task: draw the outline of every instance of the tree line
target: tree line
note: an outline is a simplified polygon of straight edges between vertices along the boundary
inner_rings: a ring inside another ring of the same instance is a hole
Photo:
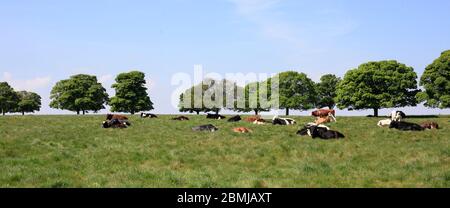
[[[342,79],[332,74],[325,75],[320,78],[320,82],[316,83],[309,78],[306,74],[294,71],[281,72],[277,75],[279,87],[279,107],[289,115],[290,110],[308,110],[314,108],[336,108],[354,110],[373,109],[374,116],[378,116],[378,110],[385,108],[392,108],[414,106],[422,102],[426,107],[435,108],[450,108],[450,50],[442,52],[441,56],[428,65],[418,83],[418,77],[413,68],[394,60],[364,63],[357,68],[349,70]],[[105,105],[111,106],[111,112],[117,112],[134,113],[153,109],[153,104],[147,92],[145,74],[138,71],[122,73],[117,76],[112,87],[116,93],[111,99],[105,89],[98,81],[96,76],[81,74],[72,76],[68,79],[57,82],[52,89],[50,96],[51,101],[50,107],[84,114],[90,111],[95,112],[105,109]],[[260,104],[259,97],[253,98],[249,95],[265,93],[271,96],[270,84],[273,78],[260,82],[247,84],[246,86],[238,86],[229,80],[208,80],[190,88],[180,95],[180,103],[190,97],[191,105],[180,105],[179,111],[192,113],[209,112],[219,113],[222,108],[239,112],[253,112],[257,114],[264,111],[270,111],[270,107]],[[41,97],[34,92],[16,91],[6,82],[0,82],[0,109],[2,114],[19,112],[23,114],[41,110]],[[227,93],[233,95],[231,100],[223,99],[220,104],[212,107],[207,103],[203,103],[203,96],[212,86],[234,86],[231,91],[224,88],[222,97],[226,98]],[[195,106],[196,99],[201,99],[201,105]],[[239,96],[236,92],[241,89],[244,93]],[[200,96],[194,94],[196,88],[200,92]],[[424,88],[419,90],[418,85]]]

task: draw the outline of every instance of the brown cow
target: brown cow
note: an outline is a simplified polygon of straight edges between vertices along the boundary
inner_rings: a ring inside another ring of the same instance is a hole
[[[332,121],[332,118],[328,116],[326,117],[320,117],[316,119],[315,124],[318,125],[322,124],[329,123]]]
[[[180,116],[178,117],[172,118],[172,120],[176,120],[183,121],[189,120],[190,119],[184,116]]]
[[[312,112],[312,116],[317,117],[325,117],[331,115],[335,116],[336,112],[335,114],[335,110],[324,109],[320,109]]]
[[[128,120],[128,117],[122,115],[112,114],[107,114],[106,119],[107,120],[111,120],[115,119],[120,120]]]
[[[254,132],[250,129],[243,127],[237,127],[239,128],[234,128],[233,131],[237,133],[250,133]]]
[[[420,124],[421,127],[425,129],[439,129],[439,127],[438,123],[429,121],[425,122],[422,122],[424,123]]]
[[[254,122],[261,119],[261,117],[259,116],[250,116],[252,117],[248,117],[244,119],[245,121],[253,123]]]

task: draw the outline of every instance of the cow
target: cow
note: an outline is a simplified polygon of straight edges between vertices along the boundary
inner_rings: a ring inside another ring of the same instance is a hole
[[[329,123],[333,121],[333,118],[329,116],[325,116],[327,117],[318,117],[315,122],[316,125],[324,124],[325,123]]]
[[[319,109],[320,110],[316,110],[312,112],[312,116],[317,117],[325,117],[330,115],[334,115],[332,116],[335,117],[335,110]]]
[[[219,120],[224,119],[227,117],[217,114],[207,114],[207,119],[214,119]]]
[[[195,127],[192,128],[193,131],[205,131],[214,132],[219,130],[218,128],[211,124],[206,124],[208,125],[204,125]]]
[[[242,118],[238,115],[237,115],[233,117],[229,119],[228,118],[228,122],[238,122],[242,120]]]
[[[171,120],[185,121],[190,119],[189,118],[184,116],[181,116],[173,118]]]
[[[234,127],[233,132],[240,133],[250,133],[254,132],[250,129],[243,127],[237,127],[239,128],[235,128]]]
[[[266,120],[262,119],[258,119],[254,121],[253,124],[258,125],[265,125],[266,124]]]
[[[275,125],[295,125],[296,123],[297,122],[293,119],[289,118],[280,118],[277,116],[275,116],[272,120],[272,124]]]
[[[131,125],[127,120],[111,119],[113,120],[108,120],[103,122],[102,124],[103,128],[126,128]]]
[[[122,115],[114,114],[108,114],[107,113],[106,120],[110,120],[110,121],[114,119],[123,120],[128,120],[128,117]]]
[[[250,116],[252,117],[248,117],[244,119],[246,121],[252,123],[262,118],[259,116]]]
[[[333,139],[338,139],[345,138],[345,136],[341,133],[337,131],[330,130],[326,128],[312,125],[314,126],[312,126],[306,127],[298,131],[297,134],[300,135],[304,136],[308,135],[312,137],[314,139],[318,138],[326,140]]]
[[[307,130],[311,127],[314,126],[327,129],[328,130],[330,130],[330,128],[324,125],[318,125],[314,123],[308,123],[303,127],[304,128],[300,130],[296,133],[299,135],[304,136],[308,135],[311,136],[309,131]]]
[[[439,127],[438,123],[430,121],[428,121],[421,123],[420,126],[425,129],[439,129]]]
[[[155,114],[147,113],[143,113],[143,111],[140,115],[141,118],[158,118]]]
[[[377,125],[380,127],[385,127],[390,126],[390,125],[392,121],[391,119],[383,119],[385,120],[380,120]]]
[[[406,122],[400,121],[392,121],[389,127],[390,128],[394,128],[403,131],[423,131],[424,129],[424,128],[417,124],[413,123]]]
[[[389,116],[390,117],[392,121],[398,121],[398,122],[402,121],[402,119],[406,118],[406,114],[404,112],[400,111],[397,111],[395,110],[391,112]]]

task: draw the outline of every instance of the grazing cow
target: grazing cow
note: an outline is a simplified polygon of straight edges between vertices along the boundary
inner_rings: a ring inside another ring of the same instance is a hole
[[[394,111],[396,110],[392,111],[390,115],[388,116],[390,116],[392,121],[398,121],[398,122],[402,120],[404,118],[406,118],[406,114],[404,112],[400,111]]]
[[[141,116],[139,117],[144,118],[158,118],[155,114],[147,113],[141,113]]]
[[[383,119],[385,120],[380,120],[377,125],[380,127],[385,127],[390,126],[390,125],[392,121],[391,119]]]
[[[250,133],[254,132],[250,129],[243,127],[237,127],[239,128],[235,128],[234,127],[233,132],[240,133]]]
[[[235,116],[229,119],[228,122],[238,122],[242,120],[242,118],[238,115],[236,116]]]
[[[425,129],[420,126],[420,125],[413,123],[406,122],[400,121],[392,121],[389,127],[390,128],[394,128],[403,131],[422,131]]]
[[[296,123],[297,122],[293,119],[289,118],[279,118],[276,116],[275,116],[272,121],[272,124],[275,125],[295,125]]]
[[[425,129],[439,129],[439,127],[438,123],[430,121],[426,121],[428,122],[424,122],[420,124],[421,127]]]
[[[205,125],[194,127],[191,129],[194,131],[205,131],[214,132],[220,129],[218,129],[218,128],[211,124],[207,124],[209,125]]]
[[[207,119],[214,119],[219,120],[224,119],[227,117],[217,114],[207,114]]]
[[[262,119],[258,119],[254,121],[253,124],[260,125],[265,125],[266,124],[266,120]]]
[[[253,116],[245,118],[245,121],[253,123],[254,122],[262,118],[259,116]]]
[[[122,120],[128,120],[128,117],[122,115],[112,114],[107,114],[106,119],[107,120],[111,120],[115,119]]]
[[[111,119],[113,120],[105,121],[102,123],[103,128],[126,128],[131,125],[128,121],[124,120],[115,119]]]
[[[180,116],[178,117],[172,118],[171,120],[185,121],[190,119],[184,116]]]
[[[336,139],[345,138],[345,136],[341,133],[337,131],[329,130],[326,128],[321,127],[317,126],[309,126],[311,127],[306,127],[298,131],[297,134],[304,136],[308,135],[312,137],[313,139],[320,138],[325,140],[332,139]]]
[[[334,118],[335,116],[335,110],[320,109],[312,112],[312,116],[317,117],[324,117],[332,115]]]

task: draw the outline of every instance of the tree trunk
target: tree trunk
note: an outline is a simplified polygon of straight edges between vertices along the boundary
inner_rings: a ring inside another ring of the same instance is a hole
[[[5,116],[5,112],[2,108],[2,115]]]
[[[289,108],[286,108],[286,116],[289,116]]]
[[[255,115],[259,115],[259,111],[258,110],[254,110],[255,114]]]
[[[198,116],[200,112],[201,111],[195,111]]]
[[[83,112],[83,115],[85,115],[85,110],[81,111]]]
[[[378,117],[378,110],[380,109],[377,108],[372,109],[374,110],[374,117]]]
[[[80,110],[77,110],[77,115],[81,114],[80,113]]]
[[[134,115],[135,113],[135,111],[133,109],[130,113],[132,114],[130,115]]]
[[[26,115],[25,114],[24,110],[23,112],[22,110],[22,116]]]

